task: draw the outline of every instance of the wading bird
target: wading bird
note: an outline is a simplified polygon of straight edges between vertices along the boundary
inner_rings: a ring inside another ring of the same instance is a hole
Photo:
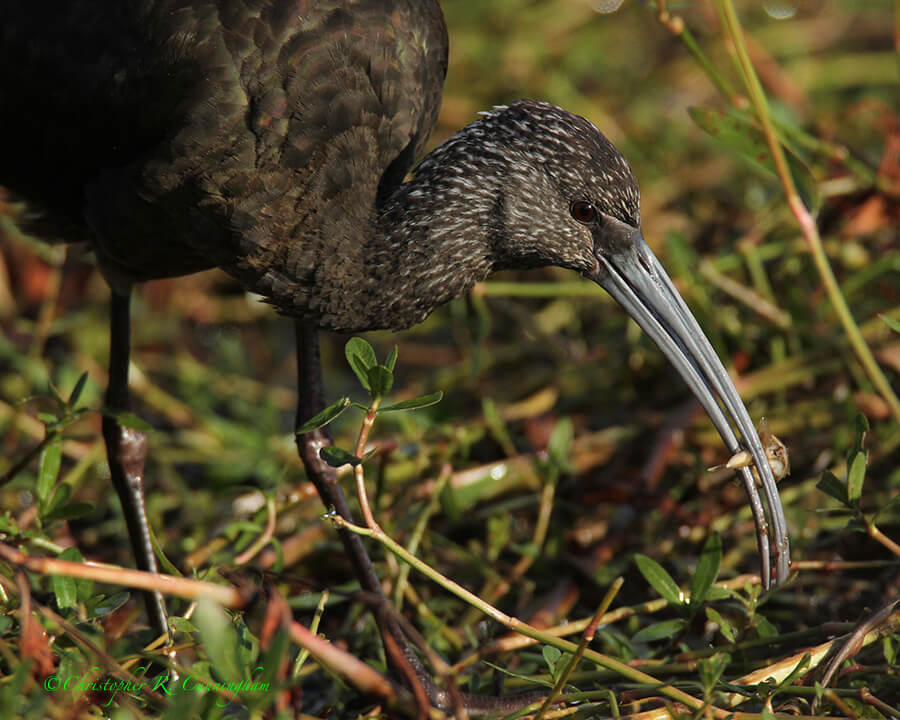
[[[135,283],[220,267],[296,322],[299,388],[298,424],[324,408],[317,332],[408,328],[497,269],[555,265],[571,269],[604,287],[658,345],[708,412],[730,453],[748,451],[762,481],[769,518],[749,467],[740,469],[757,525],[763,584],[770,583],[770,553],[774,555],[776,581],[786,578],[789,562],[786,523],[772,474],[753,425],[729,377],[691,313],[642,236],[638,185],[626,160],[590,121],[545,103],[526,100],[493,109],[438,147],[407,177],[437,118],[447,62],[447,32],[437,0],[76,0],[62,3],[32,2],[0,5],[0,183],[34,203],[67,239],[87,234],[112,292],[110,370],[106,404],[115,411],[128,408],[129,296]],[[146,437],[108,415],[102,420],[112,478],[121,500],[139,568],[157,572],[144,506],[143,483]],[[325,504],[350,517],[334,472],[318,456],[327,434],[317,430],[298,438],[300,455]],[[358,535],[342,534],[364,589],[381,594],[380,584]],[[382,620],[382,631],[394,635],[419,675],[422,667],[395,621]],[[166,610],[161,595],[148,602],[153,628],[166,630]],[[448,706],[446,694],[431,683],[426,687],[434,703]]]

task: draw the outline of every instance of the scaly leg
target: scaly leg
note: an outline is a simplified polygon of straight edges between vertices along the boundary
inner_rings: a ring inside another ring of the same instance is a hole
[[[138,569],[158,574],[158,566],[151,542],[143,489],[144,464],[147,454],[147,435],[141,431],[121,426],[114,416],[103,415],[102,426],[112,481],[120,500]],[[107,408],[114,411],[124,411],[130,408],[128,377],[130,343],[130,319],[129,315],[130,295],[123,295],[113,292],[111,303],[110,334],[109,379],[105,401]],[[163,595],[158,592],[144,592],[145,600],[151,626],[157,634],[168,634],[167,612]]]
[[[295,326],[298,363],[298,402],[297,427],[325,408],[317,329],[296,320]],[[376,612],[375,617],[385,642],[390,664],[398,674],[404,677],[422,706],[427,706],[426,693],[435,701],[435,695],[446,692],[436,686],[422,664],[396,620],[387,612]],[[299,454],[310,479],[314,484],[324,505],[350,521],[354,521],[339,483],[336,471],[319,457],[320,448],[331,443],[331,438],[325,429],[319,429],[296,437]],[[353,565],[362,589],[374,596],[386,607],[388,602],[373,565],[359,535],[342,529],[339,534]],[[391,652],[392,647],[400,652]]]

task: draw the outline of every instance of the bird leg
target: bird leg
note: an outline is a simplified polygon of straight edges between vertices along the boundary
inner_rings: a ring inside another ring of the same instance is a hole
[[[408,639],[391,613],[387,612],[374,612],[391,666],[402,676],[420,701],[425,700],[425,694],[436,704],[440,704],[440,695],[447,692],[436,685],[413,650]],[[298,365],[298,400],[297,427],[325,408],[323,382],[319,349],[318,330],[298,320],[295,324]],[[332,442],[326,429],[320,428],[296,437],[299,455],[325,507],[332,509],[349,522],[354,522],[335,470],[320,458],[319,450]],[[339,533],[362,589],[377,599],[382,608],[388,609],[388,602],[375,569],[359,535],[342,528]]]
[[[137,567],[143,571],[158,573],[158,567],[152,544],[146,511],[143,484],[144,465],[147,454],[147,435],[136,429],[122,426],[115,415],[104,413],[102,420],[102,430],[106,445],[111,478],[121,503]],[[113,413],[125,412],[130,408],[128,381],[130,342],[130,320],[129,315],[130,295],[123,295],[113,291],[111,300],[109,378],[105,399],[106,408]],[[146,591],[144,596],[150,623],[156,633],[169,635],[165,602],[162,593]]]

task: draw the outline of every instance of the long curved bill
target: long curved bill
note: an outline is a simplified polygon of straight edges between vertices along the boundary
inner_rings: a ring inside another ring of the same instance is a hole
[[[709,416],[731,454],[746,449],[750,453],[762,484],[768,510],[768,519],[750,467],[741,468],[740,473],[747,492],[756,526],[763,588],[768,589],[771,579],[770,557],[774,555],[776,584],[786,580],[790,564],[789,541],[784,513],[773,474],[757,432],[730,378],[699,325],[663,268],[644,240],[640,230],[616,223],[616,242],[606,244],[597,251],[598,269],[592,279],[606,289],[659,347],[686,382]],[[741,439],[737,437],[731,423],[737,428]]]

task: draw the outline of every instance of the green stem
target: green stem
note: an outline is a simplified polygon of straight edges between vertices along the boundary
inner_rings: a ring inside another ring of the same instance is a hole
[[[734,45],[737,60],[740,65],[750,99],[762,128],[790,209],[795,216],[829,298],[849,340],[850,344],[872,383],[889,406],[894,417],[900,422],[900,402],[867,345],[844,299],[822,244],[815,221],[799,196],[771,118],[766,96],[755,72],[744,43],[742,30],[732,0],[716,0],[727,32]]]
[[[620,576],[615,580],[603,599],[588,627],[583,633],[576,652],[569,660],[565,668],[560,674],[550,694],[544,701],[536,715],[534,720],[542,720],[552,704],[565,687],[569,679],[583,656],[589,645],[594,639],[597,627],[624,583],[624,579]]]
[[[448,485],[452,477],[453,469],[451,463],[445,462],[442,466],[439,476],[435,484],[435,489],[429,502],[417,520],[406,547],[412,555],[416,553],[429,521],[434,514],[440,507],[440,501],[443,491]],[[403,597],[408,581],[410,566],[405,564],[400,569],[397,577],[394,598],[394,603],[398,611],[403,611]]]
[[[451,593],[511,630],[574,655],[578,652],[579,645],[542,631],[516,618],[510,616],[484,601],[476,595],[440,573],[410,553],[406,549],[384,533],[380,528],[367,528],[355,525],[337,515],[331,518],[337,527],[374,539],[399,558]],[[695,710],[704,708],[703,702],[683,691],[665,684],[645,673],[610,657],[592,650],[584,650],[584,657],[593,662],[635,682],[649,684],[671,699]],[[727,711],[717,708],[710,708],[712,716],[724,720],[732,714]]]

